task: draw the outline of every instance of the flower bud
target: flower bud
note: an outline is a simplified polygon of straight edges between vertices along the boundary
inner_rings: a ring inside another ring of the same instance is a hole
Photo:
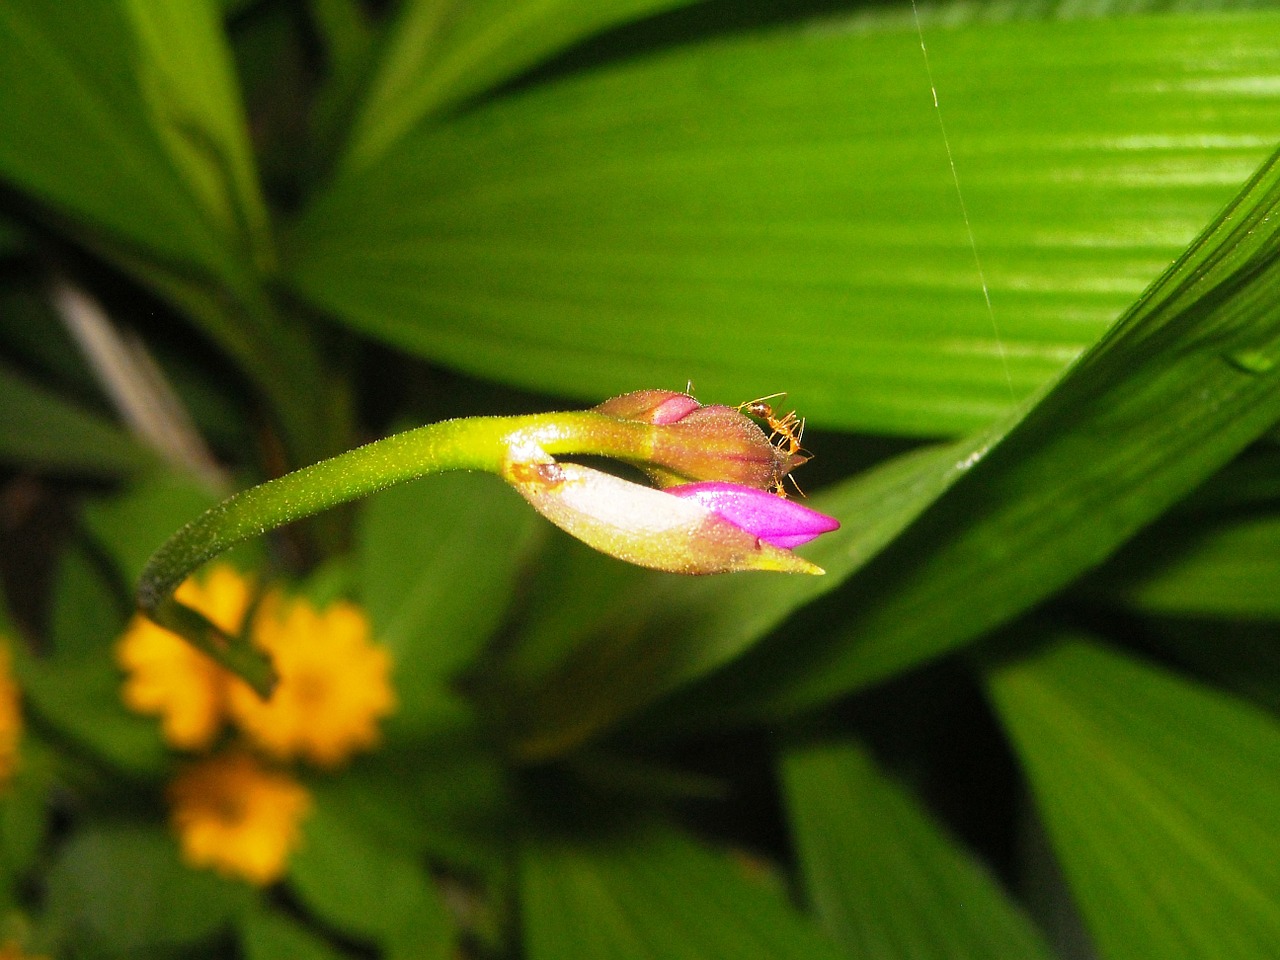
[[[665,390],[642,390],[613,398],[595,407],[596,411],[621,419],[655,424],[651,450],[645,460],[635,462],[660,488],[700,481],[724,481],[762,490],[775,489],[788,473],[809,460],[803,453],[791,453],[774,445],[755,422],[736,408],[718,405],[704,406],[688,395]]]
[[[562,529],[600,551],[638,565],[675,573],[708,574],[747,570],[764,570],[821,574],[822,569],[790,552],[788,545],[804,542],[839,525],[836,521],[794,503],[781,509],[756,498],[788,504],[774,494],[726,483],[711,484],[707,490],[673,494],[636,484],[581,465],[534,461],[513,461],[504,466],[503,475],[538,511]]]
[[[838,520],[796,502],[774,494],[724,482],[703,482],[668,488],[665,493],[698,503],[739,527],[751,532],[765,542],[784,549],[792,549],[816,539],[819,535],[836,530],[840,525]]]
[[[678,421],[701,406],[697,400],[687,394],[657,389],[645,389],[614,397],[598,405],[594,409],[609,416],[659,425],[669,424]]]

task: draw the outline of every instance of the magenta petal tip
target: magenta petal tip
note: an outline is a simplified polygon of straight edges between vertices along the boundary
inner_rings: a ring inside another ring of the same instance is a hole
[[[692,500],[769,544],[784,549],[791,549],[809,542],[822,534],[836,530],[840,525],[838,520],[794,501],[770,492],[722,481],[705,481],[666,488],[665,493]]]

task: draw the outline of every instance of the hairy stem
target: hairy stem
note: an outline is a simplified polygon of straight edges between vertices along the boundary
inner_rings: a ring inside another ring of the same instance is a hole
[[[232,638],[197,612],[174,599],[174,591],[199,565],[239,543],[299,519],[402,482],[449,470],[477,470],[500,473],[506,461],[560,453],[609,456],[629,460],[643,459],[653,445],[651,425],[586,411],[510,417],[469,418],[440,422],[388,437],[233,495],[179,530],[149,559],[138,584],[137,601],[140,610],[163,627],[178,633],[266,696],[275,684],[270,662],[243,638]]]

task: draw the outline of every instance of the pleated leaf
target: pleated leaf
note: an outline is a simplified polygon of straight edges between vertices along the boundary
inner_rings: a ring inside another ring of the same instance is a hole
[[[692,696],[702,709],[755,715],[787,713],[827,700],[953,649],[1040,602],[1107,557],[1138,530],[1219,469],[1280,416],[1280,166],[1274,159],[1200,240],[1071,371],[1018,420],[992,431],[990,448],[898,538],[845,586],[841,598],[846,619],[834,630],[777,638],[731,669],[711,695],[702,690]]]
[[[433,360],[506,382],[595,399],[642,385],[682,385],[691,377],[705,396],[735,402],[784,389],[813,425],[938,435],[988,424],[1087,348],[1196,233],[1280,139],[1280,98],[1272,39],[1280,28],[1274,12],[1001,23],[941,15],[927,27],[931,63],[995,313],[987,312],[913,24],[901,11],[884,9],[849,20],[691,44],[544,85],[418,129],[371,166],[337,181],[308,211],[294,233],[287,274],[295,289],[346,324]]]
[[[290,863],[289,885],[315,915],[329,925],[357,939],[379,945],[392,956],[439,960],[454,956],[454,934],[440,899],[427,876],[425,861],[419,862],[404,852],[365,835],[324,802],[324,794],[305,824],[305,843]]]
[[[823,928],[854,957],[923,960],[1015,960],[1022,957],[1043,960],[1050,955],[1038,931],[978,861],[951,839],[905,790],[880,772],[864,748],[852,742],[795,748],[787,752],[781,764],[788,808],[807,892]]]
[[[527,839],[522,852],[519,883],[525,952],[529,960],[563,960],[572,956],[600,960],[765,960],[832,960],[842,955],[760,878],[751,878],[748,865],[711,850],[667,828],[648,826],[606,837],[573,840],[544,837]]]
[[[1200,960],[1269,956],[1280,941],[1280,728],[1273,717],[1239,701],[1085,641],[1065,640],[1030,658],[995,671],[988,677],[991,696],[1024,764],[1056,853],[1104,959],[1153,958]]]
[[[217,10],[208,0],[123,0],[89,4],[51,4],[35,0],[14,0],[0,9],[0,177],[71,221],[89,238],[108,238],[171,264],[195,266],[233,284],[245,282],[247,264],[266,257],[265,215]]]
[[[401,7],[355,122],[345,162],[351,168],[367,166],[426,117],[509,78],[565,46],[608,27],[656,11],[685,4],[691,0],[592,0],[406,0]]]

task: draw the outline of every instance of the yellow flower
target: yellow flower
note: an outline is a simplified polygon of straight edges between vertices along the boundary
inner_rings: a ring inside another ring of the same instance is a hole
[[[246,752],[232,752],[192,765],[170,784],[168,794],[171,807],[171,822],[178,835],[183,859],[190,867],[209,867],[227,876],[239,877],[262,887],[282,877],[290,854],[300,842],[300,822],[310,809],[310,796],[306,789],[287,775],[268,770]]]
[[[391,662],[386,649],[371,643],[369,622],[360,607],[340,601],[319,612],[305,599],[287,600],[275,593],[264,599],[254,623],[254,641],[272,658],[280,680],[272,697],[264,702],[242,682],[234,682],[230,696],[231,711],[242,730],[265,752],[279,759],[304,757],[321,766],[335,767],[358,751],[378,743],[378,720],[393,711],[396,702],[389,681]]]
[[[7,786],[16,770],[22,729],[22,721],[20,691],[12,676],[10,651],[4,638],[0,636],[0,788]]]
[[[230,674],[182,639],[140,615],[136,616],[117,646],[117,660],[127,674],[123,690],[124,703],[135,712],[160,716],[165,740],[174,747],[193,750],[207,748],[218,734],[225,718]],[[239,633],[251,596],[250,582],[228,565],[214,566],[202,580],[187,580],[177,589],[176,598],[202,613],[229,634]]]

